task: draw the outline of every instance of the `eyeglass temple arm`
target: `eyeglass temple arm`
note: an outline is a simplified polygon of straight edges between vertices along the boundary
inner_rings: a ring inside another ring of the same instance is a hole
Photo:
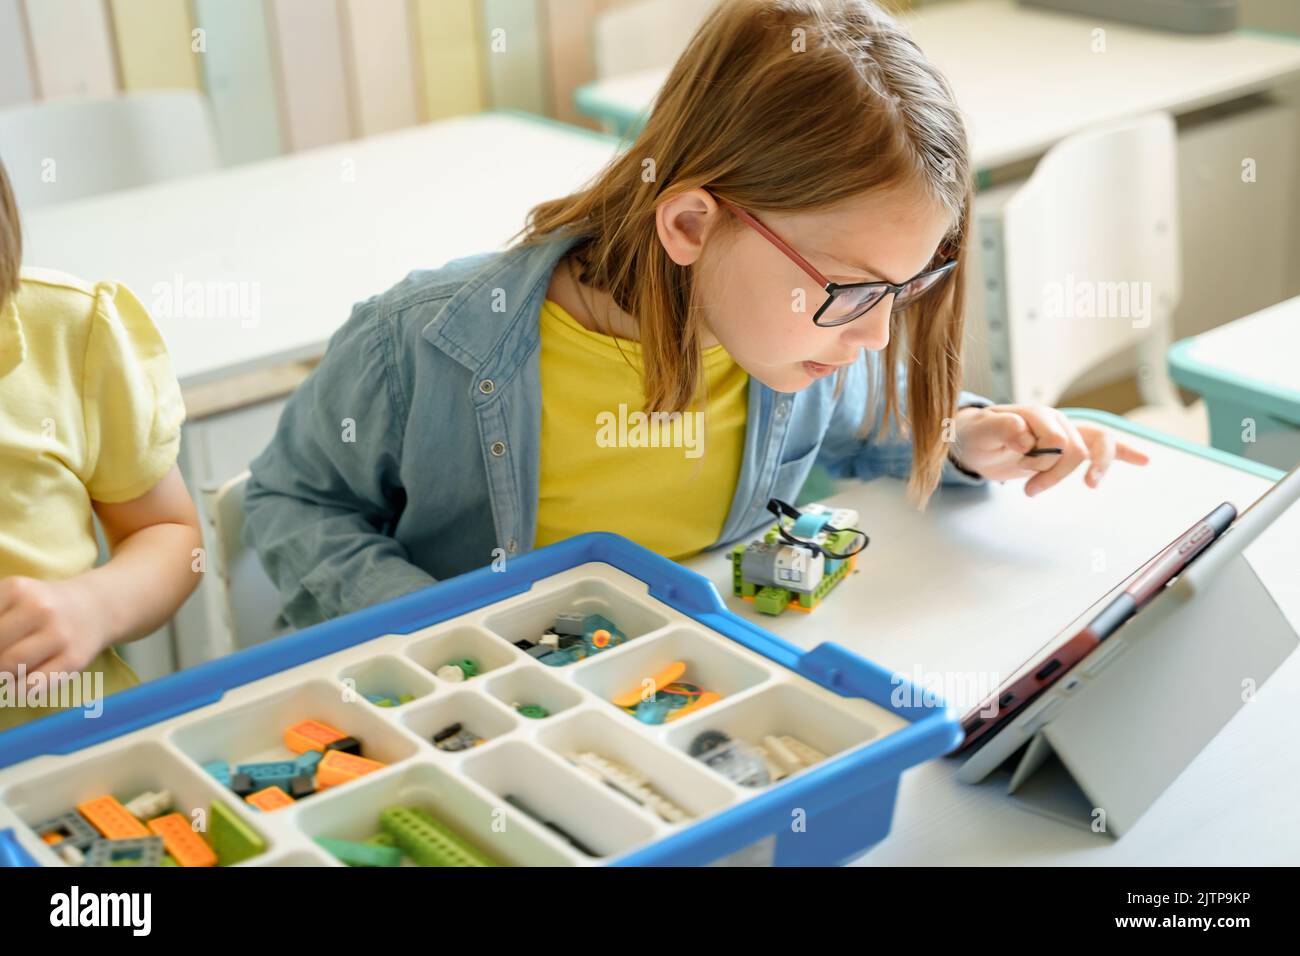
[[[824,289],[829,292],[832,284],[829,279],[820,272],[795,250],[752,215],[737,207],[721,197],[715,197],[718,201],[780,249]]]

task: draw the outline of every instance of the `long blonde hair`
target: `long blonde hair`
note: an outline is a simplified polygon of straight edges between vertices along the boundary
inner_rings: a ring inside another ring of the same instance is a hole
[[[942,289],[894,317],[885,356],[883,425],[913,436],[913,467],[907,495],[922,509],[938,484],[946,453],[944,422],[952,417],[960,390],[965,247],[972,195],[966,132],[948,84],[897,22],[872,0],[722,0],[706,19],[672,69],[635,141],[581,191],[531,209],[519,245],[564,235],[582,236],[573,253],[583,283],[608,294],[621,309],[638,320],[647,410],[682,411],[690,406],[700,386],[702,317],[696,305],[693,271],[674,264],[657,238],[654,213],[659,203],[699,187],[754,213],[815,210],[874,190],[913,189],[945,209],[952,224],[944,245],[959,262]],[[896,366],[906,361],[907,409],[902,417],[896,399]],[[875,420],[880,389],[872,382],[870,408],[864,410],[863,438]],[[746,228],[729,217],[730,228]]]

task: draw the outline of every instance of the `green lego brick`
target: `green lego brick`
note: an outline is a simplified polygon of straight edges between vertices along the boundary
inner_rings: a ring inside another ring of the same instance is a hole
[[[208,839],[217,855],[219,865],[228,866],[241,862],[265,851],[266,845],[253,829],[241,820],[232,809],[223,802],[214,800],[211,804],[209,818]]]
[[[853,545],[857,538],[857,532],[845,529],[837,532],[829,536],[826,545],[830,550],[842,553]]]
[[[806,592],[801,592],[796,596],[801,607],[812,609],[816,602],[813,594]]]
[[[775,616],[780,615],[789,603],[791,595],[788,590],[769,586],[759,589],[754,598],[755,607],[759,612]]]
[[[179,865],[175,859],[169,854],[164,854],[161,860],[161,866],[166,867],[178,867]]]
[[[314,841],[342,862],[351,866],[374,867],[391,867],[401,865],[402,851],[394,846],[381,846],[344,840],[319,837]]]
[[[381,811],[380,826],[393,836],[404,853],[421,866],[449,866],[482,867],[495,865],[492,860],[454,834],[444,825],[425,812],[415,807],[392,806]]]
[[[390,833],[380,832],[366,839],[364,842],[371,845],[385,847],[394,847],[398,845]]]

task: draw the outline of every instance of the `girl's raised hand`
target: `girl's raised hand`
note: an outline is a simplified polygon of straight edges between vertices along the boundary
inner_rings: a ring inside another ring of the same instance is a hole
[[[953,454],[963,467],[991,480],[1003,481],[1026,477],[1025,492],[1031,497],[1056,484],[1085,462],[1091,462],[1083,480],[1089,487],[1096,488],[1115,459],[1142,466],[1149,462],[1147,455],[1117,439],[1109,430],[1090,423],[1072,421],[1057,409],[1042,405],[995,405],[984,408],[966,407],[956,417],[956,440]],[[1026,457],[1025,453],[1035,448],[1061,448],[1061,454]]]

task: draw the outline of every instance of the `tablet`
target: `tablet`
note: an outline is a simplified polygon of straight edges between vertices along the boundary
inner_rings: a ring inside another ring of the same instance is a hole
[[[967,747],[964,742],[952,755],[967,758],[957,777],[965,782],[977,782],[1015,753],[1046,723],[1041,717],[1053,707],[1053,701],[1071,690],[1080,678],[1073,674],[1097,670],[1123,648],[1125,630],[1121,621],[1104,645],[1110,650],[1099,650],[1099,642],[1070,668],[1062,668],[1033,698],[1022,703],[1005,719],[997,718],[982,734],[982,740]],[[1223,532],[1198,551],[1193,562],[1167,581],[1155,594],[1170,592],[1180,600],[1192,600],[1231,561],[1267,527],[1300,498],[1300,465],[1268,489]],[[1199,523],[1145,564],[1118,589],[1119,596],[1131,589],[1176,545],[1197,529]],[[1013,675],[1013,683],[1038,672],[1022,668]],[[1034,658],[1035,662],[1047,658],[1041,655]]]

